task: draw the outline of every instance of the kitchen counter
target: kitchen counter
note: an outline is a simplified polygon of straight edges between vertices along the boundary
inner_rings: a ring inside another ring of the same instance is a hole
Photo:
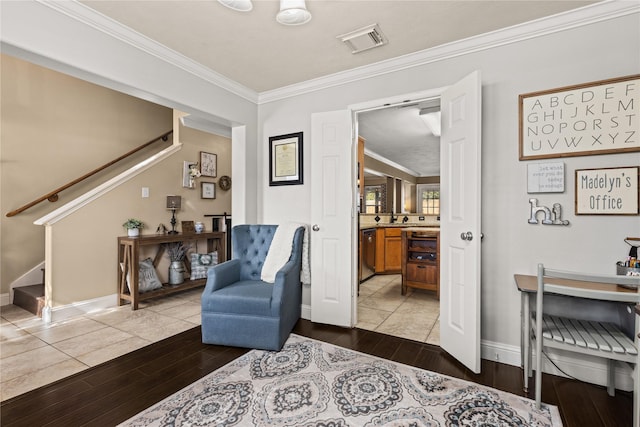
[[[439,225],[428,224],[414,223],[403,223],[394,223],[393,224],[389,223],[369,224],[367,225],[363,224],[359,225],[361,230],[366,229],[384,228],[388,227],[393,228],[406,228],[410,227],[423,229],[424,228],[433,228],[439,230]]]
[[[407,227],[402,229],[403,232],[409,232],[420,233],[421,235],[430,236],[436,236],[440,233],[440,228],[438,227]]]

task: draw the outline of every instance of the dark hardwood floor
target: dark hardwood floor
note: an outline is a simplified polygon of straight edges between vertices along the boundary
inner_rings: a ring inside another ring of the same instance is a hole
[[[0,409],[2,427],[19,426],[111,426],[120,423],[245,353],[246,349],[201,344],[200,327],[192,329],[54,383],[2,402]],[[522,372],[520,368],[483,360],[481,374],[476,376],[438,347],[369,331],[316,324],[301,319],[293,332],[301,335],[409,365],[472,381],[522,396]],[[632,425],[632,393],[617,392],[615,397],[608,397],[605,388],[546,374],[543,381],[543,401],[559,406],[564,425],[568,427],[614,426],[623,427]]]

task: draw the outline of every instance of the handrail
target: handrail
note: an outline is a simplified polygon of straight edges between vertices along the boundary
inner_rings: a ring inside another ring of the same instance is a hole
[[[120,161],[143,149],[161,139],[166,142],[169,135],[173,133],[173,129],[159,136],[122,155],[111,161],[68,183],[44,195],[25,205],[6,214],[6,217],[12,217],[28,209],[45,200],[49,200],[50,202],[54,202],[58,200],[58,193],[69,188],[74,185],[90,177]]]

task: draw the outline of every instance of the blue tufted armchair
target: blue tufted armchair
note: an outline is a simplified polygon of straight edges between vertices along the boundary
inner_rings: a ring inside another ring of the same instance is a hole
[[[294,236],[291,258],[277,273],[273,284],[261,281],[261,271],[277,227],[276,225],[237,225],[232,230],[232,241],[233,255],[231,260],[217,265],[209,269],[207,281],[201,300],[202,336],[203,343],[272,350],[280,350],[301,314],[301,290],[300,275],[304,227],[298,228]]]

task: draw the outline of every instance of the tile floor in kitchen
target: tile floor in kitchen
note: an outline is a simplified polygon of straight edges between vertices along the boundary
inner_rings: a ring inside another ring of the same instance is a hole
[[[401,296],[401,274],[393,275],[376,275],[360,284],[358,303],[358,328],[369,330],[436,345],[440,344],[439,323],[439,302],[434,292],[415,289],[409,289],[406,296]]]

